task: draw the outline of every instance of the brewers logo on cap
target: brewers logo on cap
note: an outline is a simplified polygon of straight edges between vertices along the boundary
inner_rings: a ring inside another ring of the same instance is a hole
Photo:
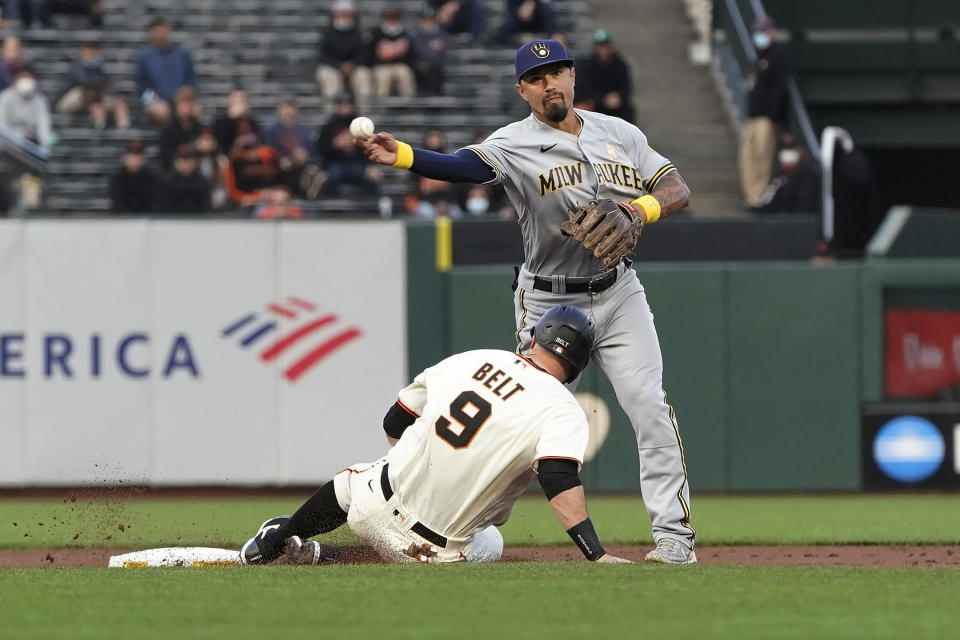
[[[550,53],[550,49],[546,42],[538,41],[534,42],[531,48],[532,53],[539,58],[547,58]]]

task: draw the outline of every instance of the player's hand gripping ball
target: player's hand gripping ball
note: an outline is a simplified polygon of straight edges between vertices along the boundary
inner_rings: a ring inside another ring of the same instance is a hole
[[[369,118],[361,116],[360,117],[354,118],[350,124],[349,131],[354,138],[360,140],[365,140],[374,134],[374,122]]]

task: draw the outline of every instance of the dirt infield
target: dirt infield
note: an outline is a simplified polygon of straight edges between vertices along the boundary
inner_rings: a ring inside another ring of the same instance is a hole
[[[960,568],[960,546],[753,546],[697,547],[698,561],[703,564],[856,566],[873,567],[917,567]],[[131,550],[78,549],[47,550],[0,550],[0,567],[106,567],[110,556],[124,553]],[[506,549],[503,556],[504,562],[563,562],[582,561],[582,556],[573,547],[517,547]],[[377,560],[370,549],[360,547],[346,550],[343,560],[347,563],[369,563]],[[650,547],[644,546],[610,547],[611,552],[635,561],[641,561]]]

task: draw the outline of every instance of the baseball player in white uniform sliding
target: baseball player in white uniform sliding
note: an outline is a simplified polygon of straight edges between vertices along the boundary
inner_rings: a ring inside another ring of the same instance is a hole
[[[420,373],[384,417],[384,429],[392,446],[386,457],[372,464],[356,465],[337,474],[292,515],[268,519],[242,549],[241,558],[245,564],[265,564],[283,555],[297,564],[316,564],[335,558],[335,551],[307,538],[346,524],[387,562],[420,562],[494,561],[500,558],[504,542],[496,526],[505,523],[516,500],[536,476],[563,527],[588,559],[605,563],[628,562],[605,552],[588,516],[579,474],[588,437],[586,416],[564,383],[576,378],[589,361],[595,331],[586,314],[573,306],[557,306],[547,311],[535,328],[535,343],[526,357],[502,350],[475,350],[452,356]]]
[[[662,387],[662,359],[652,315],[643,288],[625,255],[632,250],[641,228],[686,207],[690,191],[672,163],[652,149],[642,131],[621,119],[572,108],[576,70],[559,41],[539,40],[521,46],[514,57],[518,93],[531,107],[531,116],[495,131],[483,142],[446,155],[414,148],[386,133],[378,133],[358,143],[372,160],[440,180],[502,184],[519,214],[526,260],[519,271],[515,291],[518,354],[531,349],[530,329],[546,310],[557,304],[575,305],[589,314],[597,330],[593,359],[607,376],[635,430],[639,451],[641,488],[657,547],[647,555],[646,560],[674,564],[696,563],[684,451],[674,413]],[[607,202],[605,221],[580,233],[570,232],[568,214],[589,201]]]

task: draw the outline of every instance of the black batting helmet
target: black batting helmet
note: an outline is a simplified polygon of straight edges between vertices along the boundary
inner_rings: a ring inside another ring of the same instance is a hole
[[[557,305],[546,311],[533,328],[533,340],[542,347],[552,352],[573,366],[573,371],[566,383],[573,382],[587,365],[593,345],[595,333],[594,327],[587,315],[577,307],[566,305]]]

